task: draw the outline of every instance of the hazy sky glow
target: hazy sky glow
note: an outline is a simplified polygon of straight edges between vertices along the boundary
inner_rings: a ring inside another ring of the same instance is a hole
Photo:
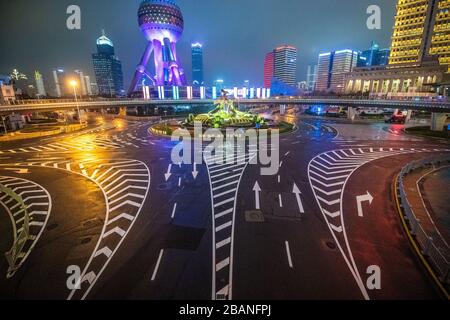
[[[190,42],[198,41],[204,44],[205,79],[209,85],[214,79],[223,78],[228,85],[242,85],[247,78],[254,85],[263,85],[263,62],[265,53],[281,44],[291,44],[299,49],[298,81],[306,79],[306,65],[316,63],[318,53],[338,49],[365,50],[373,39],[385,47],[389,46],[396,4],[395,0],[209,0],[177,0],[185,18],[185,31],[178,45],[178,54],[190,80],[191,74]],[[95,50],[95,42],[103,27],[115,45],[116,51],[123,63],[125,80],[127,86],[145,46],[145,40],[137,25],[137,10],[141,0],[21,0],[7,1],[1,0],[0,5],[0,20],[2,24],[0,31],[0,74],[8,74],[14,67],[31,77],[33,70],[40,70],[48,80],[52,69],[61,67],[68,70],[81,69],[87,74],[93,75],[91,55]],[[80,5],[82,12],[82,30],[72,32],[66,28],[66,8],[72,4]],[[382,29],[373,31],[366,28],[366,8],[373,3],[382,8]]]

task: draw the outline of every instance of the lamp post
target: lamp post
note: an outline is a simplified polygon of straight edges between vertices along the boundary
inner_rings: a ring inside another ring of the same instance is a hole
[[[79,120],[80,125],[82,125],[81,115],[78,102],[76,90],[77,84],[78,83],[74,80],[70,81],[70,83],[72,87],[74,92],[75,101],[77,109]]]

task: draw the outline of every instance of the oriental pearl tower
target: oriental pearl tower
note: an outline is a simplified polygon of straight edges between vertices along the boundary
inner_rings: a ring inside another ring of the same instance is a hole
[[[138,21],[140,28],[147,40],[148,44],[134,75],[129,92],[130,95],[137,90],[138,84],[147,79],[146,83],[156,86],[181,86],[186,85],[186,81],[183,69],[181,68],[177,58],[176,45],[182,34],[184,26],[183,16],[180,9],[174,0],[144,0],[140,5],[138,12]],[[151,75],[147,70],[147,66],[151,58],[152,52],[155,68],[155,75]]]

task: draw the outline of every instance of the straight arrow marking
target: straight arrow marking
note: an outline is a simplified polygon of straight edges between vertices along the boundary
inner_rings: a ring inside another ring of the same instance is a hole
[[[260,210],[260,195],[261,189],[257,181],[256,182],[254,186],[253,191],[255,192],[255,196],[256,210]]]
[[[293,192],[295,194],[296,198],[300,213],[305,213],[304,210],[304,208],[301,199],[300,194],[301,196],[301,192],[300,190],[296,184],[295,182],[294,184],[292,193]]]

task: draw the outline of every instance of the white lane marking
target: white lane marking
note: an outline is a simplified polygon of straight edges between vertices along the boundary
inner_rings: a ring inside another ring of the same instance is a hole
[[[233,212],[233,208],[229,208],[231,209],[228,209],[215,215],[215,219],[217,219]]]
[[[217,232],[221,231],[227,228],[232,226],[232,221],[230,221],[222,225],[217,227],[216,229],[216,233]]]
[[[175,203],[173,207],[171,218],[174,219],[177,207],[177,203]]]
[[[220,262],[216,265],[216,272],[221,270],[230,264],[230,259],[229,257]]]
[[[178,180],[178,187],[181,187],[181,176]]]
[[[280,193],[279,196],[279,203],[281,209],[283,206],[282,197]]]
[[[225,246],[231,243],[231,237],[230,237],[226,238],[227,239],[221,241],[216,244],[216,249],[220,249],[220,248]]]
[[[293,264],[290,250],[290,246],[288,241],[285,241],[285,245],[286,251],[287,256],[289,265],[290,268],[293,269]]]
[[[161,262],[164,251],[164,249],[161,249],[160,253],[159,254],[157,262],[155,266],[155,268],[152,275],[151,281],[154,281],[156,278],[157,273]]]

